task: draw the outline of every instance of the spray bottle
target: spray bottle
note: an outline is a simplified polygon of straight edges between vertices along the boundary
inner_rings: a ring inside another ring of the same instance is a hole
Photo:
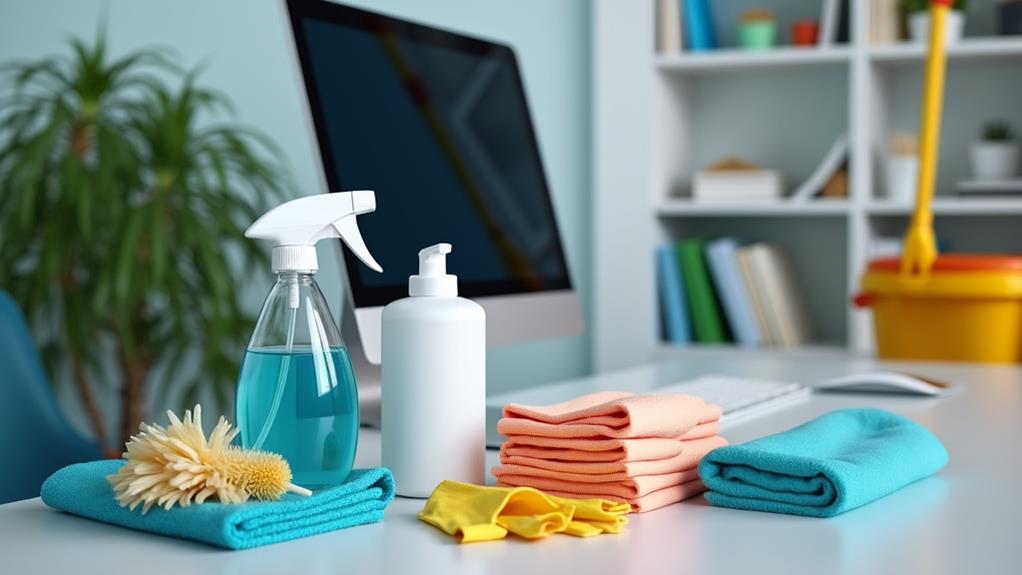
[[[305,197],[284,203],[261,216],[246,232],[247,237],[273,241],[272,267],[278,278],[265,301],[243,361],[237,389],[236,416],[244,448],[277,452],[289,462],[295,484],[314,489],[343,483],[352,469],[357,444],[359,421],[357,389],[351,362],[332,314],[313,276],[319,268],[315,244],[325,238],[340,238],[365,265],[378,272],[383,270],[368,251],[357,225],[356,216],[376,210],[374,191],[352,191]]]

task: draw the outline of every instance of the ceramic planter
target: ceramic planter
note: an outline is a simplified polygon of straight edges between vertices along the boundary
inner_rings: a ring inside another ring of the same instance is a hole
[[[929,39],[930,23],[930,16],[928,12],[917,12],[909,15],[908,22],[909,31],[911,39],[916,42],[925,42]],[[961,11],[953,10],[948,13],[947,17],[945,33],[945,45],[953,45],[960,41],[963,35],[965,20],[965,16]]]
[[[767,50],[774,46],[776,35],[776,23],[772,20],[761,19],[757,20],[745,21],[740,24],[739,31],[739,43],[741,47],[747,50]]]
[[[981,141],[972,145],[972,165],[975,178],[979,180],[999,180],[1010,179],[1017,174],[1019,162],[1019,151],[1018,146],[1014,141],[1004,142],[997,142]]]
[[[895,203],[903,205],[913,205],[917,190],[919,163],[917,156],[899,155],[893,155],[888,158],[886,195],[888,199]]]

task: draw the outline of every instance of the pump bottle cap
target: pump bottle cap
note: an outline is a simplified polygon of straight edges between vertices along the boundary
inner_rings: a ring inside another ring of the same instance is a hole
[[[409,277],[409,296],[455,297],[458,295],[457,276],[446,273],[446,254],[451,253],[453,247],[448,243],[441,243],[419,250],[419,273]]]

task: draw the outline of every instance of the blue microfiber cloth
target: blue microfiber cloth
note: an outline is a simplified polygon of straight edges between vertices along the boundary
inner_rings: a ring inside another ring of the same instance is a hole
[[[947,451],[934,435],[916,423],[887,411],[872,409],[845,409],[829,413],[796,428],[739,445],[718,448],[705,456],[699,467],[701,479],[709,490],[704,496],[711,505],[742,509],[821,517],[831,517],[871,502],[940,470],[948,461]]]
[[[106,476],[114,473],[125,463],[120,460],[105,460],[71,465],[57,471],[46,480],[41,489],[42,500],[51,507],[88,518],[129,528],[198,541],[230,549],[245,549],[380,521],[395,492],[394,482],[390,470],[383,468],[353,470],[345,484],[316,492],[308,498],[288,493],[277,501],[252,501],[241,504],[225,504],[211,502],[168,510],[154,506],[145,514],[118,505]]]

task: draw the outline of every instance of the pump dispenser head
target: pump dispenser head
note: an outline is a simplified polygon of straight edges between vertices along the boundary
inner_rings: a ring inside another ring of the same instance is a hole
[[[455,297],[458,295],[457,276],[446,273],[446,254],[451,253],[453,247],[448,243],[441,243],[419,250],[419,273],[409,277],[409,296]]]
[[[314,245],[320,240],[328,238],[340,238],[363,263],[375,271],[382,272],[382,268],[368,250],[357,225],[356,216],[375,211],[376,205],[374,192],[370,190],[360,190],[309,196],[289,201],[274,208],[262,216],[246,230],[246,237],[263,239],[274,242],[272,257],[273,271],[314,272],[318,270],[318,261]]]

